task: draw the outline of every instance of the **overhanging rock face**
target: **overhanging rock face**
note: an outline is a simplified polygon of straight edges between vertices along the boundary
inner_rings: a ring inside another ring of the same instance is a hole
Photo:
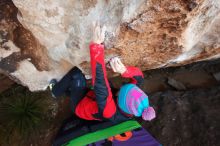
[[[89,50],[88,45],[92,37],[92,21],[98,21],[107,27],[105,42],[106,50],[106,59],[115,56],[121,56],[125,64],[138,66],[144,70],[169,66],[180,65],[202,60],[220,57],[220,0],[120,0],[53,0],[13,0],[13,4],[10,0],[2,0],[0,7],[0,34],[1,38],[0,43],[0,70],[22,84],[28,86],[32,91],[45,89],[51,78],[55,78],[60,79],[71,67],[76,66],[80,67],[87,74],[89,74]]]

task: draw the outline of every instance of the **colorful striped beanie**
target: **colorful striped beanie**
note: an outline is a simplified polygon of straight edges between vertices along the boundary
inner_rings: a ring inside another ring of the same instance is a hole
[[[143,119],[149,121],[155,118],[156,116],[153,107],[150,107],[149,104],[148,96],[139,88],[136,85],[132,84],[127,84],[123,86],[122,86],[119,93],[118,100],[118,105],[120,109],[124,112],[128,114],[131,114],[137,117],[143,116],[142,117]]]

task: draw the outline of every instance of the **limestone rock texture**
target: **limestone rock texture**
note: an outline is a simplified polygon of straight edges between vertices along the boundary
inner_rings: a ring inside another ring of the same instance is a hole
[[[86,75],[90,75],[89,51],[88,47],[93,35],[92,30],[92,22],[99,22],[103,26],[107,27],[105,34],[106,60],[114,56],[120,56],[126,65],[133,65],[139,67],[144,70],[173,66],[182,65],[198,61],[212,59],[220,57],[220,0],[11,0],[0,0],[0,72],[5,74],[14,80],[28,87],[31,91],[42,90],[46,89],[48,83],[52,78],[61,79],[64,74],[74,66],[78,66]]]

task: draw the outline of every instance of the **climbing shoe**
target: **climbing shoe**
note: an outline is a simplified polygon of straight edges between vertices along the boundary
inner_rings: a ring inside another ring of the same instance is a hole
[[[54,86],[57,82],[57,80],[56,79],[52,79],[50,82],[48,88],[49,86],[49,89],[51,92],[53,98],[56,98],[54,94],[53,95],[52,90]]]
[[[57,82],[57,80],[56,79],[52,79],[49,84],[49,88],[51,92],[52,90],[52,89]]]

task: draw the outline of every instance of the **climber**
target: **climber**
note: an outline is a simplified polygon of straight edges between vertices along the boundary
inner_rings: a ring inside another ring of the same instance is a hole
[[[100,26],[96,26],[94,30],[95,35],[92,42],[89,47],[90,49],[91,69],[92,77],[92,84],[93,90],[88,90],[85,77],[81,71],[81,70],[76,67],[72,68],[58,83],[55,79],[51,80],[49,87],[50,87],[53,96],[56,97],[63,95],[64,93],[71,98],[71,107],[74,113],[79,117],[83,119],[90,120],[97,120],[101,121],[105,120],[109,120],[113,122],[124,121],[129,119],[134,116],[135,117],[141,117],[145,120],[151,121],[155,116],[155,112],[153,108],[149,104],[148,96],[139,88],[143,82],[143,75],[139,68],[133,67],[125,67],[118,57],[111,58],[109,62],[112,69],[115,73],[120,73],[122,77],[131,79],[131,82],[122,86],[118,94],[118,96],[116,99],[116,95],[112,93],[112,90],[115,90],[110,84],[107,78],[106,68],[104,60],[104,45],[100,43],[104,42],[104,36]]]

